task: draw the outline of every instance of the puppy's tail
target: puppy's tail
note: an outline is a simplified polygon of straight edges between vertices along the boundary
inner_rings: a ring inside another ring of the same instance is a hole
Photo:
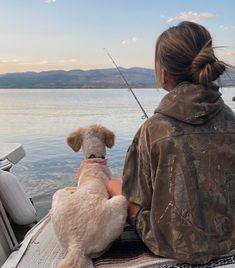
[[[64,259],[61,260],[58,265],[57,268],[86,268],[87,266],[87,259],[83,254],[82,256],[78,250],[79,249],[70,249],[67,253]]]

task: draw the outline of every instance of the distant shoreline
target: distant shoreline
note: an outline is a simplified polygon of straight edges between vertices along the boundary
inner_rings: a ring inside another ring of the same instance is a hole
[[[235,84],[231,85],[222,85],[222,87],[228,87],[226,88],[231,87],[235,87]]]
[[[88,89],[98,89],[96,90],[104,89],[111,90],[109,89],[116,90],[121,90],[130,89],[126,87],[91,87],[56,87],[1,87],[0,85],[0,89],[44,89],[48,90],[57,89],[75,89],[79,90]],[[154,86],[150,87],[132,87],[132,89],[163,89],[160,87],[156,87],[158,86],[153,87]],[[221,88],[234,88],[235,86],[235,84],[231,85],[226,85],[218,86]]]
[[[47,90],[56,89],[75,89],[79,90],[88,89],[108,89],[117,90],[121,90],[130,89],[126,87],[94,87],[62,87],[1,87],[0,85],[0,89],[49,89]],[[133,89],[162,89],[159,87],[155,86],[152,86],[148,87],[130,87]]]
[[[57,71],[31,72],[15,73],[11,73],[0,75],[0,88],[15,89],[38,89],[103,89],[115,89],[128,88],[116,68],[111,68],[109,69],[79,70],[81,69],[66,71],[59,70]],[[126,68],[118,67],[121,71],[131,88],[158,88],[159,86],[156,80],[155,71],[152,69],[138,67]],[[226,74],[221,76],[221,84],[225,87],[235,87],[235,69],[230,69]]]

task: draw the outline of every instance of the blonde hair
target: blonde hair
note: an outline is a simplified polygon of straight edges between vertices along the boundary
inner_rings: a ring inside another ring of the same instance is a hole
[[[210,33],[201,25],[189,21],[185,21],[175,26],[170,28],[162,33],[157,40],[155,54],[155,67],[157,62],[168,72],[177,83],[185,81],[201,84],[209,84],[218,78],[226,70],[226,64],[218,59],[215,55],[212,45],[212,39]]]

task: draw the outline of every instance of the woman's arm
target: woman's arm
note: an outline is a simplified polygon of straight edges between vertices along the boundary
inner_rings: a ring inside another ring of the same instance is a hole
[[[109,193],[110,197],[116,196],[117,195],[121,195],[122,193],[122,180],[120,179],[111,179],[108,183],[107,185],[107,189]],[[140,206],[132,202],[128,201],[128,211],[127,222],[132,225],[136,224],[135,223],[135,218],[138,212],[141,208]]]
[[[111,197],[117,195],[123,194],[128,200],[128,215],[127,220],[129,224],[136,225],[136,216],[141,210],[143,206],[148,207],[150,206],[152,198],[152,187],[150,167],[150,145],[149,147],[150,139],[148,133],[144,124],[137,132],[131,144],[128,149],[126,156],[125,161],[123,172],[123,180],[117,178],[111,179],[108,183],[107,188],[109,193]]]

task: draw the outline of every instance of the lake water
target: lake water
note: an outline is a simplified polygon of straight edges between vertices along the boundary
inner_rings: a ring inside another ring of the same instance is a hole
[[[99,122],[116,133],[116,142],[115,146],[107,151],[108,162],[114,176],[119,177],[121,176],[126,151],[136,131],[143,122],[142,118],[143,114],[133,97],[130,91],[126,89],[0,89],[0,142],[15,142],[22,143],[26,152],[26,157],[19,162],[11,171],[17,175],[26,192],[33,200],[38,213],[39,219],[46,214],[50,207],[52,194],[58,189],[67,186],[72,186],[76,185],[76,172],[83,157],[82,152],[75,153],[66,145],[65,141],[68,133],[75,130],[79,127]],[[149,116],[151,115],[165,94],[165,91],[154,89],[134,89],[135,93]],[[225,101],[235,112],[235,102],[232,102],[232,97],[235,96],[235,88],[225,88],[221,90]]]

